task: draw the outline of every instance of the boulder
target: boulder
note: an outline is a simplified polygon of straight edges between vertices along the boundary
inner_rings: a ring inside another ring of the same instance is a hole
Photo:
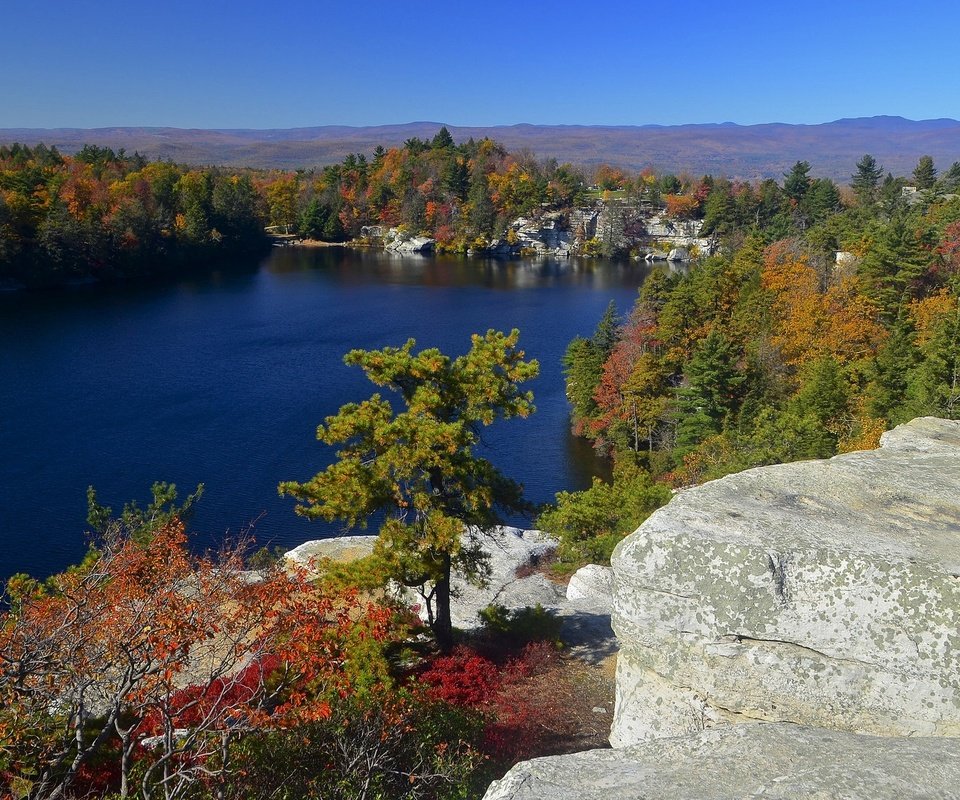
[[[686,247],[675,247],[668,252],[667,259],[669,261],[689,261],[691,257],[689,252]]]
[[[960,422],[926,418],[903,425],[883,437],[881,449],[804,462],[753,469],[679,493],[617,547],[614,557],[614,628],[620,640],[616,713],[610,741],[617,747],[735,722],[782,721],[813,727],[886,736],[960,736]]]
[[[556,541],[541,532],[502,526],[484,540],[484,547],[489,557],[490,574],[484,586],[476,586],[455,573],[450,584],[455,598],[452,610],[453,626],[465,630],[481,627],[479,612],[494,602],[511,610],[539,605],[556,610],[564,604],[564,590],[538,573],[517,577],[517,569],[537,561],[556,548]],[[327,558],[340,562],[349,561],[371,554],[377,536],[344,536],[306,542],[285,554],[286,559],[301,566],[309,566],[312,560]],[[406,594],[411,604],[419,603],[420,599],[411,591]]]
[[[588,564],[575,572],[571,577],[566,590],[566,598],[570,601],[589,601],[596,602],[609,610],[612,606],[613,573],[611,568],[593,564]]]
[[[555,608],[562,604],[564,597],[563,589],[536,572],[523,578],[517,576],[518,568],[539,560],[555,549],[557,542],[539,531],[502,526],[497,535],[485,538],[485,549],[489,556],[490,575],[485,585],[479,588],[456,574],[451,582],[451,588],[456,597],[452,610],[453,625],[464,630],[481,627],[479,612],[491,604],[498,604],[512,610],[540,604],[546,608]]]
[[[327,558],[337,562],[348,562],[371,554],[376,540],[376,536],[368,535],[359,536],[342,536],[319,540],[308,541],[284,554],[284,558],[298,566],[309,567],[312,561],[317,561]]]
[[[814,798],[818,800],[901,800],[908,797],[955,798],[960,781],[960,739],[882,738],[782,724],[734,725],[671,739],[656,740],[620,750],[599,750],[522,762],[490,786],[483,800],[718,800]]]
[[[598,664],[617,653],[618,645],[611,626],[612,594],[613,577],[611,568],[591,564],[580,568],[571,578],[566,589],[566,601],[558,610],[561,623],[561,637],[571,654],[587,663]]]
[[[436,242],[432,238],[416,236],[408,239],[396,238],[385,248],[394,252],[403,253],[420,253],[432,251]]]

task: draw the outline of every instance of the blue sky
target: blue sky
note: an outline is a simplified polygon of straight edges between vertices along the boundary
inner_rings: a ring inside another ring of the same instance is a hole
[[[890,114],[911,118],[960,117],[960,50],[953,42],[960,20],[960,4],[945,2],[757,2],[753,0],[596,2],[386,2],[168,0],[164,2],[100,0],[0,0],[0,127],[55,127],[148,126],[277,128],[335,124],[366,125],[428,120],[460,125],[539,124],[671,124],[732,121],[743,124],[766,122],[818,123],[844,117]]]

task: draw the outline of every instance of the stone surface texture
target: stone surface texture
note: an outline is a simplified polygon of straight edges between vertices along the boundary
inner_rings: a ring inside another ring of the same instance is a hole
[[[609,613],[612,608],[613,573],[611,568],[594,564],[588,564],[575,572],[568,582],[566,590],[566,598],[570,601],[595,601],[603,605]]]
[[[620,545],[614,555],[614,628],[620,640],[616,713],[610,741],[618,748],[654,738],[677,736],[732,722],[789,722],[812,727],[885,736],[960,736],[960,422],[921,418],[885,434],[879,450],[746,471],[680,493]]]
[[[451,587],[454,598],[452,605],[453,626],[465,630],[477,628],[482,624],[477,612],[494,603],[512,609],[540,605],[554,609],[563,599],[563,589],[537,573],[519,579],[516,574],[517,568],[537,561],[555,549],[556,541],[537,530],[523,530],[512,527],[501,527],[496,534],[484,538],[484,548],[489,555],[490,574],[485,586],[475,586],[456,574],[452,579]]]
[[[360,536],[342,536],[319,540],[311,540],[284,554],[284,558],[301,567],[309,567],[312,561],[318,561],[328,558],[336,562],[347,562],[369,555],[372,551],[377,537],[369,535]]]
[[[756,724],[723,727],[681,737],[655,740],[620,750],[596,750],[572,755],[538,759],[518,764],[501,780],[490,785],[484,800],[740,800],[747,797],[768,800],[902,800],[906,798],[957,798],[960,790],[960,747],[956,739],[916,738],[882,738],[783,724]]]

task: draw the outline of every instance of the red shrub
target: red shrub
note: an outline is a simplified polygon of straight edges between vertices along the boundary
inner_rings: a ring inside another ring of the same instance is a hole
[[[477,707],[489,701],[497,690],[501,680],[496,663],[463,646],[457,646],[450,655],[435,659],[429,668],[421,674],[421,680],[427,685],[430,696],[457,706]]]

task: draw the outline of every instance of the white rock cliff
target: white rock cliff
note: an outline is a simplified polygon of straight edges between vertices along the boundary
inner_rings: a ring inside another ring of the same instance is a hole
[[[550,798],[723,798],[756,797],[879,798],[960,796],[960,670],[960,422],[922,418],[887,433],[879,450],[746,471],[678,494],[619,546],[614,556],[614,626],[620,642],[615,719],[610,739],[616,749],[521,763],[488,790],[487,800]]]

